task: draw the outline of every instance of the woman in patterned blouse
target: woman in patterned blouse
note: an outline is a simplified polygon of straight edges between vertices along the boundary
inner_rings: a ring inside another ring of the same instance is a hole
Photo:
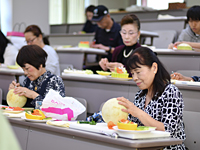
[[[171,79],[179,80],[186,81],[191,81],[200,82],[200,77],[196,76],[188,77],[176,72],[172,74],[171,75]]]
[[[26,78],[24,81],[22,86],[14,81],[10,84],[9,89],[15,89],[14,93],[21,95],[23,95],[27,97],[27,102],[25,106],[28,107],[35,107],[35,102],[38,101],[43,101],[43,100],[45,96],[51,88],[52,90],[58,91],[61,96],[65,97],[65,91],[64,84],[61,78],[53,74],[52,75],[50,71],[46,71],[45,67],[45,63],[47,58],[47,54],[43,49],[36,45],[28,45],[21,48],[17,56],[17,63],[21,66],[24,71],[25,76],[26,74]]]
[[[157,57],[151,49],[143,47],[140,47],[135,50],[132,55],[129,59],[127,63],[129,67],[132,74],[133,78],[137,85],[140,89],[135,96],[135,101],[131,102],[123,97],[118,98],[120,104],[126,107],[128,109],[122,109],[122,111],[129,113],[129,120],[130,120],[136,123],[140,126],[148,126],[157,127],[157,130],[170,132],[171,137],[180,139],[184,141],[186,137],[184,132],[183,113],[184,105],[182,95],[178,88],[174,85],[170,83],[170,76]],[[172,145],[164,149],[171,149],[184,150],[185,148],[184,144],[179,145]]]

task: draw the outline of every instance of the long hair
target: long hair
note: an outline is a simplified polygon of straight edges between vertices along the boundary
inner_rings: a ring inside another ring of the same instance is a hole
[[[127,63],[127,65],[130,70],[138,68],[140,68],[139,65],[144,65],[149,67],[150,69],[152,66],[152,65],[154,62],[157,63],[158,69],[153,82],[152,85],[152,89],[153,99],[157,99],[163,92],[168,83],[170,83],[170,76],[166,69],[165,68],[158,58],[152,50],[146,47],[140,47],[136,49],[135,50],[131,56],[128,60]],[[147,89],[145,89],[141,92],[140,96],[143,96],[148,92]]]
[[[11,43],[10,40],[8,40],[2,32],[0,29],[0,63],[4,63],[4,60],[3,56],[6,48],[9,42],[10,43]]]

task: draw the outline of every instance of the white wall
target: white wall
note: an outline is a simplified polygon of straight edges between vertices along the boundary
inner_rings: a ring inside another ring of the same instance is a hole
[[[16,22],[17,23],[25,22],[27,26],[33,24],[34,24],[38,25],[41,29],[43,33],[48,34],[50,33],[49,16],[49,0],[13,0],[13,9],[12,20],[12,24],[13,26]],[[22,29],[23,31],[25,30],[23,29]]]
[[[200,5],[199,0],[186,0],[186,4],[188,8],[189,7],[196,5]]]
[[[1,30],[4,34],[5,36],[7,32],[7,31],[11,31],[12,29],[12,7],[13,9],[12,5],[13,7],[12,2],[12,0],[0,0],[1,5],[0,6],[1,15],[0,19],[1,17],[0,23],[1,21]]]

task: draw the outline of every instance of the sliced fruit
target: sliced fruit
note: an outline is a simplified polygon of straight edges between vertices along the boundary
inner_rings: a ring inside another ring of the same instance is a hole
[[[44,113],[40,110],[38,109],[34,109],[32,113],[30,115],[27,111],[25,114],[26,118],[29,119],[39,120],[43,120],[45,117]]]
[[[134,123],[130,121],[128,123],[124,123],[120,122],[117,123],[118,129],[129,130],[136,130],[137,128],[137,123]]]
[[[111,121],[110,120],[107,124],[107,125],[109,129],[113,129],[113,126],[117,126]]]

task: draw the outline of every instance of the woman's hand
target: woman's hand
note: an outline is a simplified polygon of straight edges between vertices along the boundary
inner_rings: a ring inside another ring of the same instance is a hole
[[[109,62],[107,58],[102,58],[99,62],[99,64],[104,71],[107,71],[108,69],[106,65],[108,64],[106,63],[110,63]]]
[[[15,82],[16,81],[12,81],[12,82],[9,86],[9,90],[12,89],[14,89],[16,87],[20,87],[20,84]]]
[[[123,97],[118,97],[117,100],[118,100],[120,105],[122,105],[126,107],[126,109],[122,109],[122,111],[126,112],[137,118],[146,126],[158,127],[157,128],[156,130],[165,131],[164,125],[163,123],[158,121],[154,119],[148,114],[134,105],[134,104],[127,99],[126,99]]]
[[[190,77],[183,76],[182,74],[176,72],[172,74],[171,75],[171,79],[179,80],[184,81],[191,81],[192,79],[192,81],[194,80]]]
[[[28,98],[34,99],[40,94],[36,93],[36,92],[24,87],[17,87],[14,89],[14,93],[17,94],[21,95],[19,96],[24,96]]]
[[[171,43],[168,45],[168,49],[173,49],[174,45],[175,44]]]
[[[109,51],[110,48],[107,46],[102,45],[104,44],[92,44],[91,46],[94,48],[102,49],[106,51]]]
[[[122,109],[122,111],[132,115],[132,116],[137,117],[138,117],[139,113],[141,113],[142,110],[137,107],[131,102],[127,99],[123,97],[119,97],[116,99],[120,102],[118,102],[119,104],[124,106],[125,108],[126,106],[126,109]]]
[[[111,72],[114,72],[116,67],[120,67],[124,65],[123,64],[116,62],[109,62],[111,63],[107,63],[106,66]]]

